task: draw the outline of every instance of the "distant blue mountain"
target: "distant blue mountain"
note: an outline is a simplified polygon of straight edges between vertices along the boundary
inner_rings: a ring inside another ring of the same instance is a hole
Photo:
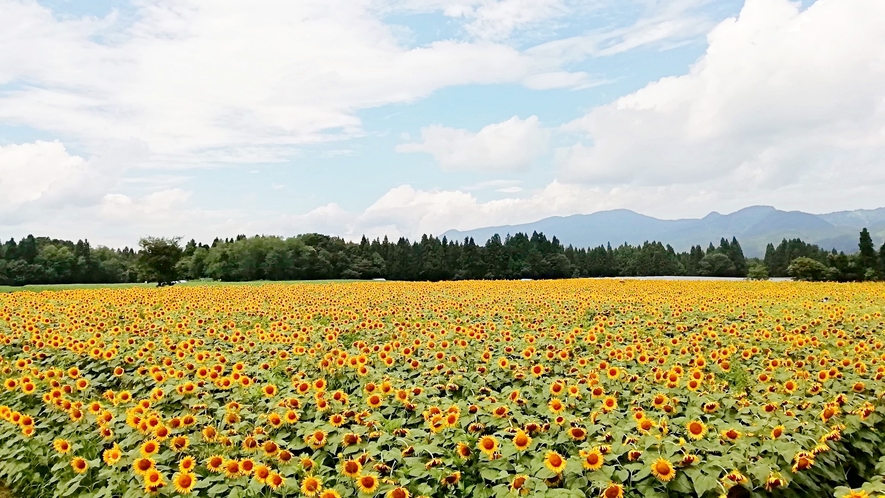
[[[443,234],[451,240],[461,240],[470,236],[479,244],[484,244],[495,233],[503,238],[508,234],[541,232],[550,237],[555,236],[564,244],[579,247],[593,247],[610,243],[615,246],[625,243],[634,245],[654,240],[672,245],[677,251],[687,250],[693,245],[717,244],[721,238],[738,238],[747,257],[762,257],[768,243],[778,244],[783,238],[800,238],[804,241],[817,244],[824,248],[853,253],[858,250],[858,232],[865,227],[869,229],[877,246],[885,239],[885,209],[847,211],[818,215],[795,211],[782,211],[770,206],[751,206],[727,215],[713,212],[700,219],[662,220],[624,209],[605,211],[584,215],[545,218],[535,222],[517,225],[490,227],[466,231],[451,230]]]

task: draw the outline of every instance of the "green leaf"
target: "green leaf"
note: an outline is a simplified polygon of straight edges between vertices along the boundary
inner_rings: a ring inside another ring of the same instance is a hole
[[[694,492],[700,497],[709,491],[718,488],[719,484],[717,479],[711,476],[701,473],[692,479],[693,482]]]
[[[229,486],[225,483],[221,483],[213,486],[206,491],[209,496],[217,496],[222,494],[229,490]]]
[[[550,470],[545,467],[545,468],[540,469],[535,473],[535,477],[539,478],[540,479],[547,479],[555,477],[557,474],[554,472]]]
[[[693,489],[691,482],[689,480],[688,476],[683,473],[681,473],[668,485],[668,489],[674,491],[681,493],[688,494],[692,493]]]
[[[498,470],[489,468],[483,468],[480,473],[483,479],[491,481],[497,481],[499,477],[500,473]]]

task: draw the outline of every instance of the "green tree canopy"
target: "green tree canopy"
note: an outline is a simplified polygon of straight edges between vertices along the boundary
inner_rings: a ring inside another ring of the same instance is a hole
[[[180,238],[145,237],[139,240],[140,251],[138,257],[138,261],[143,273],[148,280],[156,282],[160,285],[168,284],[178,279],[178,269],[177,265],[183,254],[183,249],[179,246]]]
[[[735,276],[736,272],[736,268],[734,262],[725,254],[718,252],[713,252],[704,256],[699,265],[699,274],[703,276],[709,276],[722,277]]]
[[[828,277],[829,269],[827,266],[813,259],[806,257],[800,257],[793,260],[789,266],[787,271],[794,279],[804,281],[819,281],[824,280]]]
[[[869,270],[873,270],[872,275],[875,275],[878,264],[878,259],[871,236],[867,228],[864,228],[860,233],[859,241],[858,266],[860,274],[865,274]]]
[[[769,280],[769,275],[768,270],[766,266],[761,264],[755,264],[748,267],[747,279],[754,280]]]

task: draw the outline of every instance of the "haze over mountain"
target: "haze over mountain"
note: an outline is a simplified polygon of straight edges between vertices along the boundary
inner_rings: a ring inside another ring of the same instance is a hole
[[[614,246],[624,243],[635,244],[654,240],[669,244],[677,251],[684,251],[697,244],[705,246],[711,242],[715,244],[723,237],[737,237],[747,257],[762,257],[768,243],[777,243],[784,239],[798,238],[825,248],[852,253],[858,251],[858,232],[865,227],[869,229],[876,243],[880,245],[885,237],[885,208],[837,212],[825,214],[812,214],[799,211],[782,211],[770,206],[751,206],[726,215],[714,211],[700,219],[663,220],[624,209],[597,212],[592,214],[545,218],[532,223],[482,228],[466,231],[449,230],[443,234],[450,239],[461,239],[471,236],[480,245],[497,232],[503,239],[507,234],[541,232],[549,237],[556,236],[562,243],[582,247],[593,247],[610,243]]]

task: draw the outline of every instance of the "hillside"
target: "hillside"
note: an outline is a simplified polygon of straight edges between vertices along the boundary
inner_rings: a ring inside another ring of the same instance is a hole
[[[582,247],[598,246],[610,243],[614,246],[624,243],[639,244],[648,240],[657,240],[671,245],[678,251],[684,251],[697,244],[717,243],[723,237],[737,237],[748,257],[762,257],[768,243],[777,243],[784,238],[797,238],[830,249],[852,253],[857,251],[858,232],[865,226],[869,229],[877,246],[885,239],[885,209],[846,211],[819,215],[796,211],[782,211],[770,206],[751,206],[727,215],[713,212],[700,219],[663,220],[622,209],[598,212],[593,214],[546,218],[532,223],[482,228],[466,231],[449,230],[443,234],[450,239],[461,239],[472,236],[479,245],[496,233],[503,237],[507,234],[541,232],[549,236],[556,236],[562,243]]]

